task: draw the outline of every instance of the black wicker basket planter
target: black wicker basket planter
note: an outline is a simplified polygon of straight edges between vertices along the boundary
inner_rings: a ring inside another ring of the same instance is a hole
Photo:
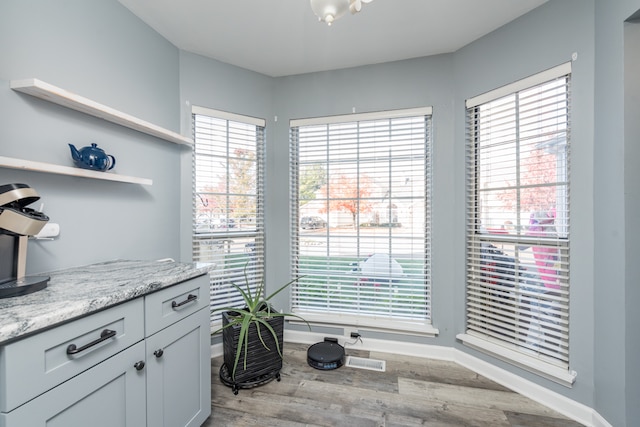
[[[244,348],[237,350],[240,326],[227,327],[223,331],[223,344],[224,362],[220,370],[221,381],[226,385],[232,387],[233,393],[237,394],[239,389],[252,388],[269,382],[274,379],[280,380],[280,371],[283,365],[282,358],[278,352],[275,339],[269,330],[265,326],[260,327],[261,336],[269,350],[264,347],[258,335],[256,324],[252,323],[249,328],[246,370],[244,364]],[[278,338],[278,345],[282,352],[283,345],[283,336],[284,318],[280,316],[265,319],[274,330]],[[234,379],[231,375],[235,359],[236,351],[241,351],[240,357]],[[223,327],[227,325],[233,312],[222,312]]]

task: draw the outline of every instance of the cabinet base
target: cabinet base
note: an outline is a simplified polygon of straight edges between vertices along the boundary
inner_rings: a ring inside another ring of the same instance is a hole
[[[237,395],[240,388],[241,389],[248,389],[260,386],[268,383],[275,379],[279,382],[281,380],[280,371],[276,370],[252,379],[241,382],[234,382],[231,378],[230,372],[226,364],[224,362],[220,369],[219,375],[223,384],[232,388],[233,393]]]

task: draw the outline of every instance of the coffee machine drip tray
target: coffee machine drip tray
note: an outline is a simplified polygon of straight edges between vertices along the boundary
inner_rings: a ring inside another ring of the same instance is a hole
[[[0,298],[6,298],[24,295],[41,290],[47,287],[50,277],[46,276],[26,276],[19,280],[14,280],[0,284]]]

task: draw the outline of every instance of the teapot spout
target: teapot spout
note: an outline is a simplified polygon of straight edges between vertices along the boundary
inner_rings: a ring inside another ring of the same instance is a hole
[[[69,143],[68,145],[69,145],[71,151],[71,155],[74,161],[80,161],[81,157],[79,152],[74,145]]]

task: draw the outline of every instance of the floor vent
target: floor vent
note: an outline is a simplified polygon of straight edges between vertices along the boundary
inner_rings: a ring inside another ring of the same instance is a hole
[[[350,356],[347,357],[346,366],[349,367],[363,369],[371,370],[381,372],[385,372],[386,368],[386,363],[384,360],[380,360]]]

